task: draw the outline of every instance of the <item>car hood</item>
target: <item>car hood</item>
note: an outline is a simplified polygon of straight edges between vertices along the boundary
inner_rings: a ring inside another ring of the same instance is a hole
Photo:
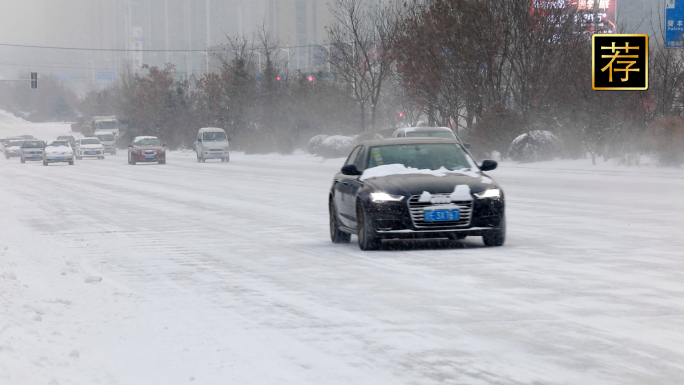
[[[51,147],[49,146],[45,148],[45,152],[48,153],[72,153],[72,149],[67,147]]]
[[[85,145],[80,145],[79,147],[82,149],[101,149],[103,146],[100,144],[87,144]]]
[[[375,191],[381,191],[391,194],[409,196],[422,194],[425,191],[435,194],[449,194],[454,192],[456,186],[461,185],[469,185],[471,193],[478,193],[491,188],[498,188],[496,182],[478,170],[477,172],[457,173],[450,172],[443,176],[418,174],[410,174],[392,175],[367,179],[363,182]]]
[[[11,146],[6,148],[8,149],[6,150],[11,151],[20,151],[21,149],[20,147],[16,146]]]

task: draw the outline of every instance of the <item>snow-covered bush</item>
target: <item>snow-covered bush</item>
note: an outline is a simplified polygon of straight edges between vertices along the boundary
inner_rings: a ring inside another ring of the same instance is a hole
[[[315,155],[317,155],[321,144],[328,136],[329,135],[316,135],[310,139],[307,145],[307,153]]]
[[[515,138],[512,142],[508,150],[508,156],[515,161],[528,162],[533,162],[537,161],[550,160],[554,158],[560,148],[560,140],[552,133],[548,131],[534,130],[523,134]]]
[[[324,139],[318,147],[318,154],[326,158],[346,157],[351,151],[356,143],[356,136],[349,136],[333,135]]]

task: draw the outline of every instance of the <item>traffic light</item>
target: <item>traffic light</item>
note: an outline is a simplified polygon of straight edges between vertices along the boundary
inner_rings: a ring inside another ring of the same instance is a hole
[[[276,77],[276,81],[281,81],[282,79],[283,78],[279,75],[277,76]]]
[[[404,113],[403,112],[399,112],[399,114],[398,114],[400,118],[403,118],[404,117]]]
[[[315,79],[313,75],[309,75],[307,78],[308,81],[312,83],[313,83]]]
[[[37,89],[38,87],[38,77],[37,72],[31,72],[31,88],[33,89]]]

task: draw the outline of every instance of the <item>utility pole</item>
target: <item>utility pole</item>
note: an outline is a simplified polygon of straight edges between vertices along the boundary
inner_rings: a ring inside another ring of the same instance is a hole
[[[599,22],[598,18],[599,12],[599,0],[594,0],[593,18],[594,28],[594,34],[598,33],[598,26]]]

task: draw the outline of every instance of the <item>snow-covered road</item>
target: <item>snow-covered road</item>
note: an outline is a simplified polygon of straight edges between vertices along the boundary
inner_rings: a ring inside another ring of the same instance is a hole
[[[75,166],[31,163],[0,159],[0,384],[374,384],[683,384],[684,378],[684,172],[680,170],[616,167],[606,163],[592,168],[587,160],[519,165],[507,162],[491,174],[507,191],[508,243],[502,248],[483,248],[479,237],[457,242],[392,242],[377,252],[361,252],[356,244],[333,245],[328,238],[326,193],[342,159],[324,161],[304,154],[290,156],[233,154],[230,163],[197,163],[191,153],[173,152],[167,165],[127,165],[124,152],[103,160],[78,160]],[[0,136],[28,129],[47,140],[68,131],[68,126],[9,122],[0,120]]]

